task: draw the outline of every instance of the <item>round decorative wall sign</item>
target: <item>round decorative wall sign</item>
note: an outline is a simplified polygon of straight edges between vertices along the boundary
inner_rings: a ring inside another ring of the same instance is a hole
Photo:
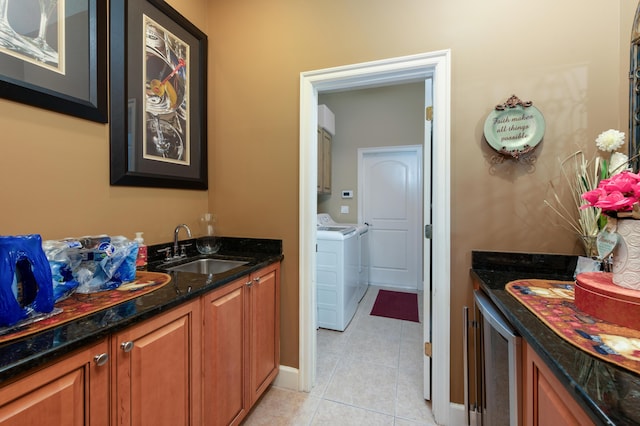
[[[484,136],[489,145],[501,155],[517,159],[522,156],[531,152],[540,142],[544,136],[545,128],[544,118],[538,109],[534,107],[530,101],[523,102],[513,94],[504,104],[497,105],[487,118],[484,125]]]

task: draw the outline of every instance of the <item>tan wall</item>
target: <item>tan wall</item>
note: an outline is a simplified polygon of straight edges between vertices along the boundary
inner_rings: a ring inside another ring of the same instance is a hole
[[[142,231],[147,243],[158,243],[171,240],[174,226],[183,222],[196,226],[198,213],[208,210],[208,192],[126,187],[110,187],[109,182],[109,129],[107,124],[101,124],[0,99],[0,121],[2,129],[0,159],[1,203],[1,231],[3,235],[39,233],[46,239],[98,234],[123,235],[133,238],[136,231]],[[183,12],[198,26],[206,32],[207,0],[188,0]]]
[[[590,0],[515,2],[507,0],[488,0],[484,2],[405,0],[397,4],[382,0],[365,0],[309,2],[276,0],[235,2],[217,1],[211,2],[210,29],[212,80],[213,178],[211,197],[222,226],[233,233],[266,234],[283,238],[286,258],[283,273],[283,364],[298,366],[298,300],[297,281],[298,207],[299,73],[306,71],[443,49],[452,50],[451,172],[452,194],[451,311],[452,399],[462,403],[461,306],[471,304],[469,270],[471,249],[574,253],[580,249],[573,237],[553,224],[557,220],[543,205],[548,179],[558,175],[555,159],[571,153],[578,142],[591,149],[596,134],[609,128],[626,128],[626,112],[621,97],[626,47],[620,46],[624,13],[636,1],[605,2]],[[482,140],[482,124],[493,106],[513,94],[534,102],[547,119],[547,133],[537,152],[537,162],[531,166],[509,161],[496,166],[489,162],[492,153]],[[243,204],[268,207],[268,211],[259,218],[238,207]]]
[[[176,223],[194,224],[198,214],[207,209],[217,213],[220,234],[229,235],[283,238],[285,255],[282,278],[282,364],[298,367],[298,165],[299,73],[305,71],[450,48],[452,52],[452,216],[452,304],[451,309],[452,399],[462,403],[461,307],[471,303],[468,272],[471,249],[559,252],[578,252],[574,239],[551,224],[556,220],[542,205],[547,180],[557,174],[555,159],[572,151],[574,142],[591,146],[594,136],[610,127],[626,129],[626,78],[628,33],[636,0],[609,1],[585,0],[518,2],[507,0],[466,1],[404,0],[394,3],[382,0],[304,2],[287,0],[254,1],[170,0],[171,4],[209,35],[209,129],[210,191],[109,187],[108,126],[1,100],[2,150],[0,161],[2,234],[40,233],[46,238],[102,233],[131,235],[142,230],[149,244],[168,240]],[[545,140],[537,151],[538,162],[531,167],[511,162],[493,167],[488,161],[491,154],[482,141],[482,122],[494,105],[514,93],[535,103],[547,120]]]

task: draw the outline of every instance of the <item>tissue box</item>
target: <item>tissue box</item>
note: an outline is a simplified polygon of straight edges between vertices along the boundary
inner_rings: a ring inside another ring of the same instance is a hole
[[[335,135],[335,117],[332,111],[325,105],[318,105],[318,126],[325,129],[327,131],[333,136]]]

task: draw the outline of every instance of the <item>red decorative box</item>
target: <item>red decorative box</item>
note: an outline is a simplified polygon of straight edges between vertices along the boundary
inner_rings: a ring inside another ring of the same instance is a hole
[[[640,330],[640,291],[629,289],[613,284],[612,273],[600,272],[579,273],[576,278],[574,303],[578,309],[594,317],[629,328]]]

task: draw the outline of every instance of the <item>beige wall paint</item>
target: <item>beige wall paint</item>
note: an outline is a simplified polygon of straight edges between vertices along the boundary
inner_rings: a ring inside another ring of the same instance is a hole
[[[451,152],[452,216],[451,394],[453,401],[462,402],[461,309],[471,304],[470,253],[472,249],[567,253],[579,253],[579,245],[573,236],[554,225],[558,220],[543,206],[548,180],[558,176],[556,158],[568,155],[580,143],[591,151],[596,134],[609,128],[626,128],[622,84],[625,74],[621,34],[627,33],[626,12],[635,1],[604,2],[593,0],[519,2],[491,0],[481,2],[405,0],[398,4],[380,0],[305,2],[276,0],[234,2],[212,1],[210,15],[210,33],[212,61],[211,99],[214,152],[211,201],[225,231],[283,237],[286,257],[283,272],[283,364],[298,366],[298,257],[298,208],[299,72],[450,48],[452,53]],[[546,118],[547,128],[543,144],[536,150],[537,162],[530,166],[511,161],[496,165],[490,163],[492,152],[482,140],[482,123],[493,107],[513,94],[534,102]],[[244,204],[268,210],[258,220]]]
[[[461,306],[471,304],[470,253],[472,249],[575,253],[580,249],[572,236],[552,225],[556,220],[542,205],[548,179],[558,175],[554,160],[573,151],[576,142],[591,146],[597,133],[612,127],[626,129],[626,82],[628,34],[636,1],[548,0],[515,3],[508,0],[465,1],[403,0],[401,4],[380,0],[304,2],[284,0],[230,2],[219,0],[170,0],[171,4],[209,35],[209,137],[210,191],[109,187],[109,127],[0,99],[3,150],[0,156],[2,234],[40,233],[47,239],[100,233],[132,235],[141,230],[150,244],[169,240],[174,226],[182,222],[194,225],[198,214],[207,209],[217,213],[220,234],[283,239],[285,256],[282,273],[282,364],[298,367],[298,207],[299,73],[305,71],[450,48],[452,52],[452,215],[451,398],[462,403]],[[535,103],[547,120],[546,138],[537,151],[538,160],[531,168],[511,161],[496,166],[488,162],[491,153],[482,140],[482,122],[494,105],[514,93]]]
[[[391,86],[323,94],[319,95],[319,104],[326,104],[336,116],[336,133],[332,141],[332,194],[318,196],[318,211],[328,213],[339,223],[356,223],[358,219],[358,168],[358,149],[363,148],[404,145],[423,145],[424,133],[424,82]],[[341,190],[352,190],[354,195],[352,199],[341,199]],[[349,214],[342,214],[340,208],[344,205],[349,207]]]
[[[3,235],[38,233],[46,239],[98,234],[123,235],[133,238],[136,231],[143,231],[146,243],[157,243],[171,240],[174,226],[184,222],[195,226],[198,213],[208,210],[208,192],[126,187],[110,187],[109,182],[109,125],[96,123],[0,99],[0,121],[2,125],[2,150],[0,156],[1,206],[1,231]],[[184,14],[206,32],[207,0],[178,1],[174,0],[174,7],[184,3]]]

